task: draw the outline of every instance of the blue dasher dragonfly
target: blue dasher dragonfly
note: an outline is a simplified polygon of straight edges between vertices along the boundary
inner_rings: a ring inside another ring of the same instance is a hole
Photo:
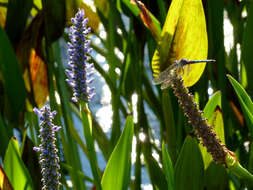
[[[170,86],[171,78],[172,80],[171,74],[172,76],[173,72],[176,72],[177,75],[180,70],[182,70],[184,73],[184,68],[182,68],[186,65],[199,63],[210,62],[214,62],[216,61],[211,59],[205,60],[194,60],[180,59],[182,60],[178,61],[177,60],[170,66],[165,70],[159,74],[156,78],[154,78],[152,82],[156,85],[161,84],[162,84],[161,87],[162,90],[167,88]]]

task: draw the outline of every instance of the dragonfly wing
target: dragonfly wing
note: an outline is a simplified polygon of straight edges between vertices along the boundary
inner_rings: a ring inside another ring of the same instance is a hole
[[[164,71],[159,74],[156,78],[154,78],[152,82],[153,82],[153,84],[157,85],[169,80],[169,75],[171,71],[172,67],[171,66],[169,67]]]
[[[161,90],[163,90],[169,87],[170,87],[171,83],[171,80],[169,80],[165,82],[161,85]]]

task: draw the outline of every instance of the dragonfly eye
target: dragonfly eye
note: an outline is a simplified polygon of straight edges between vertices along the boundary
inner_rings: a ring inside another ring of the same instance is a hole
[[[183,58],[183,59],[180,60],[180,65],[184,65],[183,66],[187,64],[189,61],[188,60]]]

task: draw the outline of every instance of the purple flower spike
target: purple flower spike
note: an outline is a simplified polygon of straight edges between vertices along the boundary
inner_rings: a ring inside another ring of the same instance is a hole
[[[55,126],[52,122],[56,114],[56,111],[51,112],[50,107],[47,105],[40,109],[34,108],[34,112],[38,115],[41,121],[40,126],[40,134],[39,136],[41,143],[38,147],[34,147],[33,150],[40,153],[40,162],[41,166],[42,180],[41,180],[43,184],[42,190],[58,190],[61,184],[59,180],[61,176],[59,172],[60,167],[59,162],[59,158],[57,155],[58,150],[57,149],[55,143],[56,139],[55,136],[55,132],[59,131],[62,128],[59,126]]]
[[[66,71],[66,74],[68,78],[66,81],[73,90],[73,94],[72,101],[77,102],[81,100],[88,102],[95,94],[90,94],[88,85],[92,84],[93,79],[91,78],[92,74],[93,66],[94,65],[87,62],[88,58],[87,55],[91,52],[91,48],[89,48],[90,42],[91,41],[87,39],[87,35],[90,33],[91,29],[86,27],[88,22],[88,18],[84,19],[84,10],[79,9],[74,18],[70,19],[73,25],[70,28],[69,36],[70,42],[68,43],[69,67]]]

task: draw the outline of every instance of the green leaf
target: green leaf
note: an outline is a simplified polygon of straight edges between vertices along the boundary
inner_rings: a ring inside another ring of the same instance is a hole
[[[28,17],[33,4],[33,0],[9,0],[8,2],[7,13],[5,29],[7,34],[8,34],[9,38],[13,45],[17,45],[25,29],[27,23],[27,19]]]
[[[245,119],[249,130],[253,135],[253,104],[250,98],[247,93],[244,89],[232,76],[228,75],[227,75],[238,97],[243,113],[245,117]]]
[[[133,93],[136,88],[136,80],[134,80],[131,79],[135,79],[136,77],[136,71],[133,64],[135,60],[133,60],[134,57],[130,55],[135,55],[130,53],[132,52],[128,52],[124,55],[126,55],[126,58],[123,65],[124,65],[122,77],[121,76],[122,80],[121,85],[122,93],[126,98],[130,100],[131,97]],[[131,83],[129,81],[133,80]]]
[[[228,181],[228,177],[226,169],[224,167],[217,165],[213,162],[212,162],[207,169],[205,175],[205,186],[207,190],[221,190],[226,189]],[[211,179],[213,180],[210,180]]]
[[[175,163],[177,155],[177,149],[176,128],[174,118],[174,113],[171,101],[171,97],[170,96],[169,91],[163,91],[162,94],[162,105],[164,117],[165,122],[165,126],[167,135],[167,142],[169,154],[171,155],[172,162]]]
[[[174,188],[174,171],[172,163],[169,155],[166,149],[164,142],[162,144],[162,159],[164,172],[167,180],[168,186],[168,188],[169,190],[173,190]]]
[[[94,178],[95,186],[96,184],[96,189],[101,190],[101,186],[100,179],[101,179],[99,173],[97,161],[95,148],[94,145],[94,139],[92,133],[92,119],[91,114],[88,107],[88,103],[87,105],[86,103],[81,101],[80,104],[81,120],[82,120],[84,136],[86,141],[88,153],[88,159],[89,159],[92,172]]]
[[[19,113],[23,108],[25,104],[25,99],[26,93],[25,88],[24,81],[22,77],[21,70],[17,61],[16,56],[12,48],[9,40],[4,30],[0,27],[0,66],[4,81],[5,85],[6,92],[8,97],[9,105],[12,115],[12,119],[17,118]]]
[[[140,12],[137,6],[131,3],[130,4],[130,0],[122,0],[122,1],[125,5],[125,6],[129,8],[129,9],[135,16],[139,16]]]
[[[2,117],[0,114],[0,137],[1,141],[0,156],[3,158],[8,145],[9,140],[11,136],[10,137],[11,133],[10,135],[11,132],[7,126],[5,125],[4,124],[3,119],[2,121]]]
[[[178,190],[185,190],[187,187],[187,190],[201,190],[203,189],[204,175],[204,167],[201,154],[196,139],[190,136],[187,136],[181,149],[175,168],[175,189]]]
[[[152,68],[154,73],[154,77],[158,76],[159,73],[164,70],[176,60],[184,58],[192,60],[206,59],[208,46],[207,37],[206,27],[205,16],[201,0],[173,0],[167,15],[165,23],[162,30],[161,37],[160,41],[152,59]],[[206,63],[202,63],[200,64],[196,64],[188,65],[184,67],[184,72],[181,71],[180,74],[184,81],[184,86],[191,86],[197,82],[202,74],[204,70]]]
[[[4,169],[9,180],[15,190],[33,190],[33,186],[31,177],[28,171],[21,158],[21,154],[20,156],[18,141],[13,137],[9,142],[9,143],[4,159]]]
[[[50,43],[56,40],[63,34],[65,26],[66,20],[66,4],[65,0],[57,0],[53,1],[49,0],[44,0],[43,3],[43,10],[45,14],[45,21],[46,29],[45,27],[46,33],[46,35]]]
[[[156,187],[156,189],[163,189],[163,188],[168,186],[166,178],[163,172],[163,171],[159,165],[159,163],[153,158],[152,153],[150,147],[152,145],[146,143],[143,151],[144,154],[145,164],[148,171],[148,173],[150,177],[150,179],[153,185],[153,187]]]
[[[252,53],[251,48],[253,45],[253,40],[252,36],[253,30],[253,3],[250,3],[249,9],[247,9],[247,21],[245,29],[243,33],[242,53],[242,57],[245,68],[247,74],[248,88],[250,94],[253,94],[253,85],[252,80],[253,82],[253,76],[251,72],[252,72],[253,68],[252,62],[253,58],[253,54]]]
[[[116,0],[117,6],[118,11],[121,12],[122,11],[121,4],[120,0]]]
[[[109,11],[110,9],[109,0],[94,0],[94,5],[95,3],[96,8],[98,8],[101,13],[103,13],[106,18],[108,17]]]
[[[203,111],[204,111],[203,117],[208,118],[210,118],[215,110],[217,106],[221,107],[221,93],[222,92],[218,91],[214,93],[207,103]]]
[[[134,126],[133,123],[133,118],[132,116],[128,116],[126,122],[125,127],[121,136],[110,157],[103,175],[102,182],[102,189],[105,190],[109,190],[114,189],[118,189],[122,190],[127,189],[130,178],[131,158],[132,141],[133,135]]]

